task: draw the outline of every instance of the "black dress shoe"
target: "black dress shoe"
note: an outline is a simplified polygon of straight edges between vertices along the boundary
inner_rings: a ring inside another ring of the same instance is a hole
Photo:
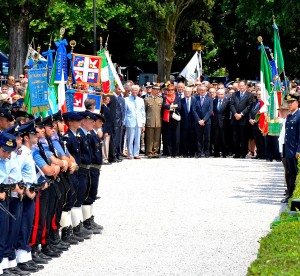
[[[40,257],[38,256],[40,255],[36,255],[32,254],[32,261],[36,263],[37,264],[48,264],[48,260],[44,259]]]
[[[93,234],[102,234],[101,230],[93,226],[91,222],[91,219],[90,218],[86,220],[83,223],[83,227],[88,230],[92,231]]]
[[[288,203],[289,197],[287,197],[283,199],[282,198],[281,203]]]
[[[58,248],[51,244],[49,246],[52,251],[57,253],[62,254],[63,252],[63,250]]]
[[[48,261],[51,260],[52,260],[52,258],[46,255],[41,252],[39,252],[38,256],[43,259]]]
[[[77,226],[73,228],[74,237],[79,241],[81,241],[77,239],[79,238],[88,239],[92,238],[91,237],[92,232],[88,234],[81,228],[83,228],[81,224],[77,225]]]
[[[16,267],[11,268],[7,269],[10,270],[8,271],[16,275],[30,275],[30,272],[21,270],[20,268],[16,266]]]
[[[16,274],[12,273],[9,269],[3,269],[3,274],[0,275],[13,276],[18,275],[20,274]]]
[[[17,267],[23,271],[33,272],[37,272],[39,269],[35,266],[37,265],[33,265],[28,262],[24,263],[19,263],[18,262]]]
[[[101,230],[101,231],[105,228],[101,225],[97,224],[94,220],[94,216],[92,215],[90,219],[91,220],[91,224],[95,227]]]
[[[55,258],[60,257],[61,255],[57,250],[53,251],[51,247],[49,246],[51,245],[46,245],[48,246],[43,246],[41,250],[42,253],[47,256]]]
[[[28,261],[27,263],[35,267],[39,270],[44,269],[44,266],[42,265],[36,264],[34,261],[30,260],[32,261]]]
[[[205,154],[205,158],[209,158],[209,154]]]
[[[240,156],[238,155],[233,155],[233,158],[238,159],[236,158],[240,158]]]
[[[58,244],[52,244],[51,246],[52,250],[54,246],[55,249],[57,249],[61,251],[68,251],[69,247],[69,246],[64,245],[60,243],[56,243]]]

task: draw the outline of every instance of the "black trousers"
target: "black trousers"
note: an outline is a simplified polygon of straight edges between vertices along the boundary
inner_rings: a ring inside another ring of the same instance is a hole
[[[74,173],[69,175],[69,179],[72,183],[75,193],[72,195],[70,191],[67,194],[66,204],[64,206],[63,211],[65,211],[67,212],[71,210],[71,208],[73,208],[77,199],[79,183],[78,176],[79,176],[78,171],[74,171]]]
[[[197,122],[196,127],[196,135],[197,139],[196,144],[197,146],[196,153],[198,156],[201,155],[203,150],[204,150],[205,155],[209,155],[210,153],[210,140],[211,128],[211,124],[207,124],[203,126],[200,126]]]
[[[115,155],[117,158],[121,156],[123,152],[122,147],[122,142],[123,130],[122,126],[118,126],[120,127],[115,127],[114,130],[113,142],[114,142]]]
[[[193,125],[194,126],[190,126],[187,128],[182,128],[182,125],[181,128],[181,134],[180,143],[182,152],[181,152],[184,156],[188,156],[193,157],[195,154],[196,149],[195,140],[196,142],[195,126]]]
[[[232,127],[233,132],[233,136],[234,152],[237,157],[244,157],[247,155],[248,151],[248,138],[247,125],[245,125],[233,124]]]
[[[31,247],[36,246],[42,243],[42,241],[45,245],[46,241],[45,237],[46,235],[46,218],[48,214],[49,192],[49,188],[47,188],[47,189],[39,191],[36,197],[35,211],[35,215],[34,220],[32,231],[30,245]]]
[[[86,196],[83,205],[90,205],[94,203],[96,199],[98,191],[98,186],[100,174],[100,170],[95,168],[90,168],[89,175],[89,181]]]
[[[49,190],[49,194],[48,211],[46,219],[46,232],[43,233],[42,245],[46,245],[50,244],[51,238],[53,234],[53,231],[56,230],[56,207],[57,209],[59,199],[56,193],[54,185],[57,185],[57,189],[60,190],[59,185],[63,185],[60,181],[59,184],[54,183],[50,185]],[[63,197],[63,195],[60,196]]]
[[[23,203],[19,201],[21,200],[18,198],[11,197],[9,203],[9,211],[15,216],[16,220],[15,220],[11,217],[9,217],[9,228],[7,241],[5,250],[4,257],[7,257],[10,261],[15,259],[16,257],[15,250],[17,246],[18,235],[19,233],[21,223],[22,213]]]
[[[290,182],[289,180],[290,187],[288,187],[288,196],[291,197],[295,188],[295,184],[296,178],[298,171],[297,163],[298,163],[297,159],[294,157],[290,158],[286,158],[286,163],[289,174]]]
[[[31,251],[31,247],[29,245],[29,241],[32,230],[35,212],[35,200],[33,200],[25,196],[23,199],[23,211],[21,217],[21,223],[18,238],[17,245],[17,249],[21,249],[26,251],[29,252]]]
[[[77,192],[77,197],[74,207],[78,207],[82,206],[85,200],[86,195],[87,191],[88,184],[90,180],[89,179],[90,175],[89,173],[89,169],[81,168],[79,168],[78,173],[78,180],[79,182]]]
[[[4,211],[0,209],[0,224],[1,228],[0,241],[0,263],[2,262],[4,255],[6,247],[9,231],[9,216]],[[4,208],[8,209],[8,203],[7,205],[6,201],[0,201],[0,206],[1,204]]]
[[[215,125],[213,126],[214,132],[214,156],[218,157],[220,154],[221,151],[223,157],[228,155],[229,149],[228,151],[227,134],[227,128],[225,127],[220,127],[219,125]]]
[[[170,122],[164,122],[163,126],[164,128],[164,136],[167,150],[167,154],[168,156],[172,156],[174,157],[179,156],[180,136],[180,122],[170,118]]]
[[[264,136],[263,136],[261,131],[260,131],[257,123],[255,123],[252,127],[253,137],[254,135],[255,142],[257,149],[257,158],[261,159],[265,159],[265,140]]]
[[[265,138],[265,145],[266,149],[265,154],[267,160],[274,160],[272,159],[280,160],[281,158],[280,152],[279,151],[279,147],[278,136],[274,136],[266,135]]]

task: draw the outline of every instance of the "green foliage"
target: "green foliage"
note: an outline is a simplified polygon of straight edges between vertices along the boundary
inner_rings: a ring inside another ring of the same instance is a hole
[[[298,275],[300,270],[300,231],[299,233],[300,222],[288,222],[279,225],[272,230],[267,236],[261,239],[260,243],[260,247],[257,258],[251,265],[248,269],[248,276],[257,275]]]
[[[299,220],[300,212],[290,212],[287,208],[280,216],[281,224],[277,224],[267,236],[261,239],[260,246],[257,258],[248,269],[248,276],[257,275],[299,275],[300,267],[300,224]],[[300,174],[297,174],[296,187],[292,198],[300,198]],[[298,162],[298,167],[300,170],[300,162]]]

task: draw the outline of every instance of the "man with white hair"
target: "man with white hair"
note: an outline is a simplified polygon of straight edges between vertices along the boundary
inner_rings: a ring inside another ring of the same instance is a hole
[[[138,85],[132,85],[131,90],[131,95],[125,99],[125,113],[124,124],[126,127],[127,142],[128,154],[128,159],[130,160],[134,158],[136,159],[140,159],[139,153],[140,149],[140,140],[141,134],[145,129],[145,122],[146,120],[145,115],[145,111],[144,100],[137,96],[140,88]]]

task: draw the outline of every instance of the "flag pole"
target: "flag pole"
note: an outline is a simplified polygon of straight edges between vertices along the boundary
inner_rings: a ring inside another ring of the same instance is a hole
[[[283,68],[282,72],[283,72],[285,83],[285,88],[287,95],[288,95],[290,91],[289,92],[289,87],[287,85],[287,79],[285,71],[285,68]],[[273,24],[276,24],[275,19],[275,17],[274,12],[272,16],[273,20]],[[276,31],[278,35],[278,39],[280,40],[279,31],[277,28]]]

